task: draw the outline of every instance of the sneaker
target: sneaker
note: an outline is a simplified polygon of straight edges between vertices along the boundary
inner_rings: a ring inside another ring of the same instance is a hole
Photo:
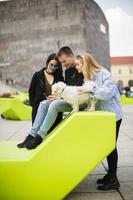
[[[30,140],[28,143],[26,143],[25,147],[30,150],[33,149],[34,149],[39,145],[42,143],[43,139],[40,137],[42,136],[36,135],[37,136],[32,138],[34,139]]]
[[[104,191],[113,190],[118,190],[120,186],[120,184],[116,176],[115,178],[113,177],[111,178],[102,185],[98,186],[97,189],[100,190]]]
[[[17,147],[20,148],[24,148],[27,143],[34,138],[33,136],[29,134],[22,143],[17,144]]]

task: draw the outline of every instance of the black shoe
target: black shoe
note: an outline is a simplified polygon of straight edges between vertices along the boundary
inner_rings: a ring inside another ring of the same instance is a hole
[[[102,179],[98,179],[97,182],[97,184],[103,184],[107,182],[111,177],[111,173],[110,175],[109,173],[105,175]]]
[[[30,150],[33,149],[34,149],[39,145],[42,143],[43,139],[42,140],[41,136],[38,135],[35,137],[26,144],[25,147]]]
[[[34,138],[33,136],[29,134],[22,143],[17,144],[17,147],[20,148],[24,148],[27,143]]]
[[[105,182],[104,184],[97,187],[98,190],[106,191],[111,190],[118,190],[120,186],[119,182],[116,176],[114,179],[114,176],[113,178]]]

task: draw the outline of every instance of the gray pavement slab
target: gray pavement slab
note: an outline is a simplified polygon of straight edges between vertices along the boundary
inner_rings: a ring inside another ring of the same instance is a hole
[[[103,192],[105,193],[74,193],[70,194],[67,198],[64,199],[66,200],[122,200],[122,199],[119,193],[115,192],[109,193]]]
[[[128,181],[132,182],[133,185],[133,166],[129,166],[131,167],[119,167],[118,170],[118,177],[121,183],[121,180],[123,182],[124,180],[124,182]]]
[[[124,199],[127,200],[133,200],[133,182],[126,181],[128,182],[121,182],[120,193],[122,193]]]

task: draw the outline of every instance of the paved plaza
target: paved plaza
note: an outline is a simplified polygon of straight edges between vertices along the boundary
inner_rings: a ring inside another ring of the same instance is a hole
[[[81,183],[64,199],[69,200],[133,200],[133,105],[126,105],[124,106],[123,107],[123,121],[121,126],[119,139],[118,141],[119,155],[118,172],[118,176],[121,186],[119,191],[107,192],[100,192],[95,188],[97,187],[96,182],[97,178],[101,178],[106,172],[107,167],[106,160],[101,164]],[[21,141],[29,131],[31,126],[31,121],[15,121],[5,120],[1,118],[0,121],[0,140],[16,140]]]

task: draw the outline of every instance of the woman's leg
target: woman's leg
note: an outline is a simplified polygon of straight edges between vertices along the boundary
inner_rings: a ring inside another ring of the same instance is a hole
[[[44,100],[46,101],[43,101],[41,102],[37,111],[37,112],[34,123],[33,124],[30,132],[23,142],[22,142],[18,144],[17,145],[18,148],[22,148],[26,147],[26,145],[34,139],[38,130],[42,123],[47,113],[49,104],[50,104],[50,101]]]
[[[48,133],[49,133],[62,121],[63,117],[63,113],[61,112],[59,112],[55,121],[51,128],[49,129]]]
[[[59,112],[63,112],[68,111],[69,113],[72,109],[71,105],[67,103],[63,100],[56,100],[52,101],[49,105],[48,103],[49,106],[47,111],[47,115],[46,113],[43,121],[41,125],[41,126],[40,125],[37,124],[39,128],[39,125],[41,127],[39,129],[36,135],[37,136],[33,138],[30,142],[25,145],[26,148],[30,150],[30,149],[34,149],[35,148],[40,144],[41,144],[43,140],[42,138],[44,138],[47,134],[50,128],[51,128],[55,121]],[[40,121],[39,122],[43,119],[42,118],[42,116]]]
[[[61,99],[59,100],[55,100],[50,103],[47,114],[37,133],[39,135],[43,138],[46,136],[50,128],[51,128],[55,121],[59,112],[70,112],[72,109],[71,105],[66,102],[65,100]]]
[[[38,103],[37,106],[36,104],[33,108],[32,106],[32,126],[33,124],[34,123],[37,112],[39,105]]]
[[[33,124],[33,125],[30,131],[30,135],[34,136],[35,137],[37,132],[39,129],[45,118],[48,111],[48,108],[51,102],[47,100],[43,100],[45,101],[40,102],[40,104],[38,108],[34,123]]]
[[[102,179],[98,179],[97,182],[99,184],[104,184],[100,186],[98,186],[98,190],[111,190],[118,189],[120,186],[119,182],[117,178],[117,166],[118,158],[117,145],[116,143],[116,147],[115,150],[112,151],[107,158],[108,168],[108,172]],[[116,140],[117,142],[119,132],[120,124],[121,126],[122,119],[116,122]]]
[[[117,146],[116,144],[116,148],[111,152],[107,158],[108,168],[108,173],[116,175],[117,168],[118,156]],[[119,131],[119,130],[121,123],[122,120],[120,120],[116,122],[116,140],[117,142]]]

